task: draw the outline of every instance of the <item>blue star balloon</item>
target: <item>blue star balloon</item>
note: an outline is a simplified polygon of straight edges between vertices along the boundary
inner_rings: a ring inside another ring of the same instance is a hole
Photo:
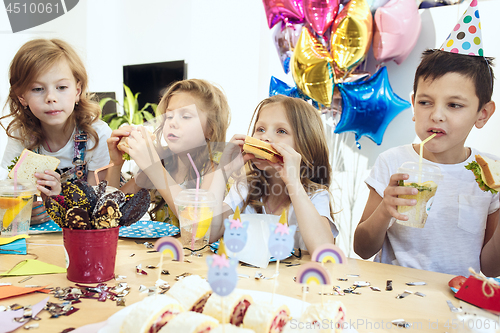
[[[341,133],[350,131],[355,133],[356,145],[360,148],[358,140],[364,135],[368,137],[378,145],[382,143],[383,136],[386,129],[390,122],[401,112],[411,106],[409,102],[401,98],[394,93],[390,85],[386,67],[382,67],[369,80],[358,82],[347,82],[338,84],[342,98],[342,111],[341,118],[334,131],[336,133]]]
[[[289,86],[284,82],[280,80],[273,76],[271,76],[270,86],[269,91],[269,97],[280,94],[291,97],[299,98],[303,99],[307,101],[311,99],[305,95],[295,86]],[[312,100],[312,104],[315,108],[319,109],[319,105],[316,101]]]

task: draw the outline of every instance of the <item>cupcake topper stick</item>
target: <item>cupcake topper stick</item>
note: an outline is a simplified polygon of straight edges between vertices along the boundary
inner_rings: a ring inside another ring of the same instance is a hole
[[[271,254],[276,260],[276,271],[273,277],[274,277],[273,291],[272,295],[271,304],[273,303],[274,296],[276,289],[277,280],[279,275],[279,262],[284,259],[288,257],[293,249],[294,243],[294,237],[297,225],[293,225],[289,227],[285,224],[277,223],[279,224],[269,224],[270,231],[270,235],[268,243],[268,247]]]
[[[214,293],[221,297],[222,321],[223,326],[226,322],[226,316],[224,309],[224,297],[232,293],[236,286],[237,282],[237,273],[236,269],[238,262],[235,258],[227,259],[225,255],[218,255],[216,254],[205,258],[208,266],[208,282]],[[224,326],[223,331],[224,333]]]
[[[306,295],[306,289],[304,285],[312,284],[313,283],[318,284],[322,286],[331,284],[331,279],[330,274],[323,266],[316,262],[310,262],[300,266],[296,276],[296,283],[302,284],[302,299],[305,303]],[[323,295],[322,297],[322,305],[323,303]]]
[[[324,263],[330,262],[334,264],[347,264],[347,259],[342,249],[337,246],[333,244],[323,244],[314,250],[311,256],[311,261],[318,262],[324,266]]]
[[[160,253],[160,260],[159,267],[158,280],[160,280],[161,276],[162,269],[163,259],[164,254],[169,254],[173,260],[176,260],[180,262],[184,262],[184,256],[182,244],[175,238],[168,236],[159,239],[155,242],[154,249]]]

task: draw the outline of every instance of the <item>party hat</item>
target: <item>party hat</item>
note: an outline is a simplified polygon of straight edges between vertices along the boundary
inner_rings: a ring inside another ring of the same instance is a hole
[[[477,5],[478,4],[477,0],[472,0],[471,4],[457,23],[453,30],[448,37],[445,42],[441,45],[440,50],[467,55],[483,56],[483,50],[480,19],[479,12]]]

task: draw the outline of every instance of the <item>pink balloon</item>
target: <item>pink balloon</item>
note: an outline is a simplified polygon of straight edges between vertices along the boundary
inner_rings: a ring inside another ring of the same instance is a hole
[[[303,0],[304,12],[306,20],[317,34],[323,35],[330,26],[335,18],[338,12],[339,4],[339,0]]]
[[[304,23],[304,18],[303,5],[302,0],[263,0],[264,7],[266,14],[268,25],[270,29],[280,21],[282,20],[287,21],[291,23]]]
[[[303,26],[302,24],[295,24],[280,22],[274,29],[273,33],[273,37],[274,41],[281,63],[286,74],[288,74],[290,70],[290,60],[293,53],[293,50],[300,36],[301,31]]]
[[[375,31],[373,39],[373,48],[374,56],[378,62],[385,62],[393,60],[398,64],[401,64],[411,52],[416,44],[421,30],[421,20],[415,0],[391,0],[384,6],[377,9],[374,16],[375,22]]]

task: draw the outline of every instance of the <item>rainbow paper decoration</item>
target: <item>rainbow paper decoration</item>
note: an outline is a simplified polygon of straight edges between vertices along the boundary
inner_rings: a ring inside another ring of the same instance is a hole
[[[182,244],[176,239],[170,236],[166,236],[159,239],[155,242],[154,249],[162,254],[168,254],[175,260],[182,262],[184,261],[184,256]]]
[[[311,256],[311,260],[316,262],[325,263],[330,262],[339,264],[343,264],[347,263],[347,259],[343,251],[337,246],[333,244],[324,244],[317,248],[316,249]]]
[[[320,264],[316,262],[310,262],[300,266],[296,278],[296,282],[302,284],[311,284],[313,283],[321,285],[331,285],[331,280],[330,273]]]

